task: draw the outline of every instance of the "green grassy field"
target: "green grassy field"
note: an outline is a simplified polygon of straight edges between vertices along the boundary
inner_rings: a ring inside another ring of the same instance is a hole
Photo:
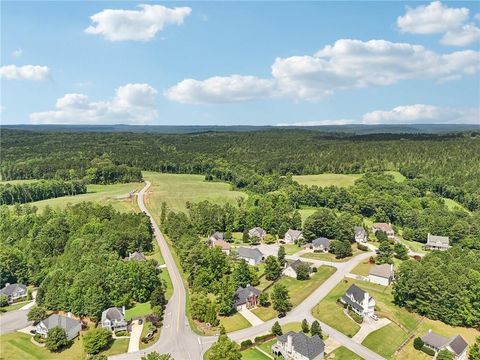
[[[352,257],[357,255],[363,251],[357,249],[357,244],[353,244],[352,247],[352,255],[353,256],[340,259],[336,259],[335,255],[331,253],[317,252],[311,252],[301,255],[302,258],[320,260],[334,262],[344,262],[350,260]]]
[[[328,360],[363,360],[363,358],[362,358],[348,349],[348,348],[341,346],[329,354],[328,355],[325,359]]]
[[[197,202],[205,200],[220,204],[228,202],[235,204],[237,198],[247,196],[243,193],[238,191],[230,191],[230,184],[219,182],[210,182],[204,181],[204,175],[176,174],[168,174],[152,172],[144,172],[143,175],[146,180],[151,181],[152,185],[149,191],[146,203],[150,211],[159,217],[162,202],[165,201],[168,205],[169,209],[175,211],[186,211],[185,202]]]
[[[107,204],[111,204],[116,210],[124,212],[134,212],[138,211],[134,195],[131,199],[125,198],[117,199],[117,197],[122,197],[132,191],[139,190],[145,185],[142,183],[129,183],[125,184],[99,185],[87,185],[87,194],[54,198],[28,203],[35,206],[41,211],[47,206],[54,207],[63,208],[70,204],[76,204],[85,201],[91,201],[106,205]]]
[[[9,184],[13,184],[11,185],[18,184],[23,184],[36,182],[41,180],[37,179],[28,179],[26,180],[10,180],[6,181],[0,180],[0,185]]]
[[[220,322],[224,327],[226,331],[227,332],[231,332],[249,327],[251,326],[247,319],[244,318],[239,312],[227,317],[219,317],[220,321]]]
[[[402,182],[406,180],[406,177],[399,172],[397,171],[385,171],[385,173],[393,176],[395,181],[400,182]]]
[[[151,309],[150,302],[146,302],[144,303],[136,303],[132,308],[128,309],[126,309],[125,314],[125,318],[128,322],[129,321],[135,318],[145,316],[151,313]]]
[[[300,214],[302,219],[302,223],[305,222],[306,219],[318,210],[318,208],[310,207],[303,207],[298,210]]]
[[[293,308],[298,305],[333,274],[337,270],[333,267],[327,266],[320,266],[315,274],[314,272],[309,280],[298,280],[287,276],[283,276],[276,282],[287,287],[290,297]],[[264,321],[270,320],[278,315],[276,311],[270,306],[268,307],[259,307],[251,311]],[[273,291],[273,287],[266,290],[268,294]]]
[[[453,210],[457,209],[470,213],[470,211],[466,209],[463,205],[454,200],[448,198],[442,197],[442,198],[444,201],[449,210]]]
[[[363,174],[340,174],[324,173],[326,174],[309,175],[293,176],[293,180],[294,180],[303,185],[311,186],[316,185],[320,187],[325,187],[333,185],[339,187],[348,187],[354,185],[355,180],[356,180],[363,176]]]
[[[254,347],[241,352],[242,353],[242,360],[269,360],[270,358],[265,355],[257,349]]]
[[[369,269],[374,265],[369,263],[369,259],[366,259],[355,267],[351,272],[351,273],[364,276],[368,276]]]

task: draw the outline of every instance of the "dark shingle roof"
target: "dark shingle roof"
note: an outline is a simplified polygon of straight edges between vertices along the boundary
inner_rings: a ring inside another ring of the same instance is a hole
[[[297,240],[302,234],[303,233],[299,230],[297,230],[289,229],[285,235],[289,234],[293,240]]]
[[[112,307],[103,311],[101,316],[102,322],[107,319],[113,321],[120,321],[124,320],[124,315],[122,309],[123,308],[116,307]]]
[[[253,295],[258,296],[261,294],[261,291],[249,285],[244,288],[240,287],[235,291],[234,296],[234,306],[237,306],[246,303],[247,298],[248,298]]]
[[[211,235],[211,239],[212,238],[216,240],[224,240],[224,234],[221,232],[217,232],[219,231],[215,232]]]
[[[18,284],[16,283],[14,284],[9,284],[0,290],[0,294],[8,296],[12,295],[15,292],[19,289],[20,289],[26,292],[26,286],[22,284]]]
[[[424,343],[432,347],[439,349],[441,349],[448,346],[454,351],[456,355],[462,354],[468,346],[465,340],[459,335],[449,338],[443,336],[429,330],[425,335],[421,338]]]
[[[360,312],[364,310],[362,306],[361,306],[357,303],[353,301],[348,297],[345,295],[343,295],[341,299],[343,302]]]
[[[314,239],[312,242],[313,246],[318,247],[323,244],[324,248],[329,248],[330,244],[330,240],[324,237],[319,237],[321,238]]]
[[[362,235],[366,233],[364,228],[363,227],[355,226],[354,229],[355,234],[358,235]]]
[[[70,317],[65,316],[56,314],[52,314],[52,315],[42,321],[42,322],[46,327],[46,328],[50,330],[54,327],[58,326],[65,330],[67,332],[71,329],[79,325],[81,321],[70,318]]]
[[[304,262],[298,259],[299,260],[296,260],[290,264],[290,266],[296,273],[298,269],[301,265],[305,265],[310,266],[310,264],[306,262]]]
[[[393,268],[391,264],[383,264],[381,265],[376,265],[372,267],[369,271],[369,275],[372,275],[388,279],[392,277],[393,273]]]
[[[140,261],[146,260],[146,258],[143,253],[138,252],[134,252],[134,253],[129,254],[129,260],[133,260]]]
[[[457,355],[459,355],[463,353],[468,346],[468,343],[464,340],[462,336],[458,335],[450,339],[450,341],[449,345],[455,353]]]
[[[283,335],[279,336],[277,340],[282,343],[286,343],[288,341],[288,337],[291,336],[292,338],[292,343],[294,350],[309,359],[313,359],[320,354],[324,352],[324,348],[325,344],[318,335],[316,335],[309,337],[302,332],[295,332],[291,331]]]
[[[352,296],[356,301],[360,303],[364,300],[366,292],[354,284],[352,284],[346,292],[346,294]]]
[[[241,247],[237,249],[239,257],[257,259],[263,257],[263,255],[261,251],[256,248],[251,248]]]

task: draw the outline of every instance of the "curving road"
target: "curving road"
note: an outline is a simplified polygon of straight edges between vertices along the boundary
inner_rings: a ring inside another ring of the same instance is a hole
[[[189,326],[186,316],[186,291],[179,270],[176,265],[167,243],[153,217],[144,204],[144,196],[151,184],[146,180],[146,185],[138,194],[137,199],[139,208],[150,217],[155,237],[158,243],[173,284],[173,294],[166,307],[164,323],[159,341],[150,347],[142,351],[122,354],[108,357],[113,360],[136,360],[145,354],[154,351],[161,353],[169,353],[177,360],[201,360],[205,351],[216,341],[216,337],[206,337],[195,334]],[[312,308],[328,294],[358,263],[371,256],[372,252],[359,254],[345,263],[328,263],[328,265],[335,266],[338,270],[320,286],[307,298],[284,317],[279,320],[280,324],[300,321],[306,318],[311,323],[314,319],[311,313]],[[363,358],[369,360],[384,360],[384,358],[324,323],[320,323],[323,331],[336,341],[349,349]],[[229,337],[235,341],[239,341],[254,337],[268,332],[277,319],[273,319],[260,325],[229,333]],[[308,260],[317,263],[323,262]],[[295,255],[289,258],[295,259]]]

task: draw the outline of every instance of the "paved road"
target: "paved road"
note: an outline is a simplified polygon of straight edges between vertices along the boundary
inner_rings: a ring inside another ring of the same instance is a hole
[[[27,320],[28,309],[20,310],[10,311],[0,315],[0,335],[4,335],[24,328],[32,324],[32,323]]]
[[[203,353],[216,341],[216,337],[201,337],[197,335],[190,329],[186,315],[186,297],[185,288],[181,276],[166,242],[155,221],[144,204],[144,194],[150,186],[150,182],[146,182],[146,186],[140,191],[137,197],[139,208],[150,217],[156,238],[158,242],[173,284],[174,292],[167,305],[165,318],[159,341],[150,347],[142,351],[131,353],[127,353],[109,357],[113,360],[136,360],[148,352],[155,351],[162,353],[170,353],[175,359],[186,360],[202,360]],[[372,252],[359,254],[347,262],[339,263],[327,263],[336,267],[337,271],[330,277],[306,299],[278,322],[282,324],[299,321],[305,318],[310,322],[315,320],[311,314],[312,308],[330,292],[358,263],[371,256]],[[341,344],[365,359],[370,360],[385,360],[381,356],[359,344],[340,332],[321,322],[322,330],[329,335],[332,339]],[[229,337],[237,342],[248,338],[252,339],[256,336],[269,332],[273,324],[277,319],[273,319],[257,326],[229,333]],[[325,262],[317,261],[311,261],[319,264]]]

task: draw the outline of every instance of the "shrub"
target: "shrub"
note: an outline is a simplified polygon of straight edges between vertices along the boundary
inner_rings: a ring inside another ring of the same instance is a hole
[[[115,334],[117,337],[125,336],[128,336],[128,332],[124,330],[122,331],[116,331]]]
[[[46,346],[46,348],[52,352],[58,351],[65,347],[70,343],[67,339],[65,331],[61,328],[57,326],[49,330],[47,338],[45,342]]]
[[[318,271],[318,268],[316,267],[312,267],[312,272],[314,272],[314,273]]]
[[[431,356],[434,356],[435,355],[435,351],[432,349],[428,347],[424,346],[421,348],[421,352],[422,351],[427,354]]]
[[[0,307],[3,307],[8,306],[8,300],[7,296],[2,294],[1,296],[0,294]]]
[[[96,354],[110,345],[112,341],[112,333],[108,329],[102,328],[96,328],[87,332],[82,338],[83,345],[85,350],[88,354]]]
[[[257,343],[262,343],[266,341],[271,339],[272,338],[276,336],[272,334],[265,334],[267,335],[263,335],[255,337],[254,342]]]
[[[37,343],[41,343],[41,344],[45,343],[45,339],[42,334],[37,333],[33,338]]]
[[[420,337],[416,337],[414,340],[413,345],[416,350],[421,350],[424,345],[424,344],[423,340]]]
[[[253,344],[253,342],[249,339],[242,341],[240,345],[241,350],[244,350],[252,346]]]
[[[358,250],[364,251],[368,251],[369,250],[368,247],[362,244],[358,243],[357,246]]]

